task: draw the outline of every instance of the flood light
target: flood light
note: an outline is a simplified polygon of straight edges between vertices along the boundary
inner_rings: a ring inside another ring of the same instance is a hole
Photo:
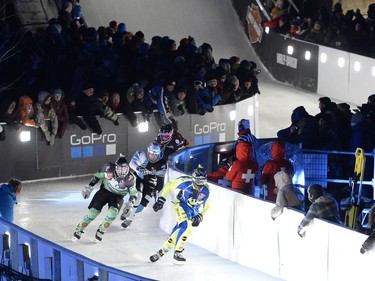
[[[345,59],[342,57],[341,56],[338,60],[338,66],[341,68],[345,66]]]
[[[29,131],[21,131],[20,134],[20,138],[21,142],[27,142],[31,140],[31,132]]]
[[[292,55],[294,51],[293,45],[292,47],[290,44],[287,48],[287,53],[290,55]]]
[[[230,111],[230,115],[229,118],[230,116],[230,121],[232,121],[236,120],[236,112],[237,111],[234,110]]]
[[[138,127],[138,131],[142,133],[143,132],[147,132],[148,130],[148,122],[141,122]]]
[[[323,53],[321,53],[320,59],[322,63],[326,63],[327,61],[327,54]]]
[[[354,63],[354,71],[359,72],[361,68],[361,66],[360,62],[356,61]]]
[[[306,51],[305,54],[305,58],[306,60],[310,60],[311,58],[311,52],[310,51]]]

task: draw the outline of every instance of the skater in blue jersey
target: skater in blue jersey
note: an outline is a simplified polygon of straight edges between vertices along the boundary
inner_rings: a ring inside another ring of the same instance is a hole
[[[154,211],[156,212],[162,209],[167,197],[172,190],[178,190],[177,196],[173,200],[175,210],[177,217],[177,222],[170,235],[160,250],[149,258],[151,262],[155,262],[158,260],[168,252],[174,249],[174,259],[179,263],[184,263],[186,260],[182,253],[186,242],[191,233],[193,227],[197,227],[202,221],[204,215],[208,209],[210,204],[209,198],[210,190],[207,180],[207,174],[203,167],[199,166],[194,171],[191,177],[189,176],[183,176],[167,183],[164,187],[157,201],[153,206]]]

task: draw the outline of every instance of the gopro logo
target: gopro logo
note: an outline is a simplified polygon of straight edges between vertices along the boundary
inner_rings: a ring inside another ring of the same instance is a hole
[[[116,134],[106,134],[98,135],[94,133],[91,133],[93,134],[87,136],[79,137],[78,138],[76,134],[71,135],[70,138],[70,143],[72,146],[81,145],[89,145],[97,143],[115,143],[116,141]]]
[[[207,125],[200,126],[199,124],[195,124],[194,127],[194,133],[195,135],[206,134],[216,133],[225,132],[226,130],[226,123],[223,123],[211,122]]]

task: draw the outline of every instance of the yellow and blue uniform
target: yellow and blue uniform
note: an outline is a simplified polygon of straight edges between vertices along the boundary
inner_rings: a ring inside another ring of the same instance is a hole
[[[194,187],[192,178],[188,176],[183,176],[167,183],[161,192],[160,197],[167,198],[171,191],[175,190],[179,190],[175,199],[173,202],[177,217],[177,222],[166,242],[164,244],[162,250],[163,254],[175,248],[176,251],[184,251],[184,245],[191,233],[192,227],[192,219],[199,214],[203,216],[209,208],[210,204],[209,196],[210,194],[210,189],[207,183],[199,190]]]

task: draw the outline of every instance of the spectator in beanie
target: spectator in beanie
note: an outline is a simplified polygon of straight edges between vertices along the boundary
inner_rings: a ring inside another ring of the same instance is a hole
[[[67,105],[65,100],[63,91],[60,89],[56,89],[52,91],[52,106],[57,116],[58,122],[58,126],[57,137],[62,138],[66,131],[68,127],[69,121],[69,114]]]
[[[278,191],[275,184],[274,176],[277,172],[284,171],[291,175],[295,174],[294,173],[294,169],[293,165],[289,160],[285,158],[286,147],[285,143],[278,141],[272,142],[271,151],[272,159],[265,162],[262,173],[260,177],[261,184],[265,184],[267,187],[267,195],[266,199],[273,202],[276,202],[276,196]]]
[[[170,103],[172,111],[173,116],[181,116],[185,114],[186,110],[186,104],[185,100],[186,96],[186,87],[182,86],[178,86],[175,93],[170,97]]]
[[[44,134],[48,143],[51,147],[54,144],[58,129],[58,121],[56,113],[52,106],[52,99],[49,93],[45,91],[41,91],[38,95],[38,100],[39,102],[35,104],[36,108],[36,120],[40,128]],[[47,122],[48,118],[50,121],[50,126]]]

